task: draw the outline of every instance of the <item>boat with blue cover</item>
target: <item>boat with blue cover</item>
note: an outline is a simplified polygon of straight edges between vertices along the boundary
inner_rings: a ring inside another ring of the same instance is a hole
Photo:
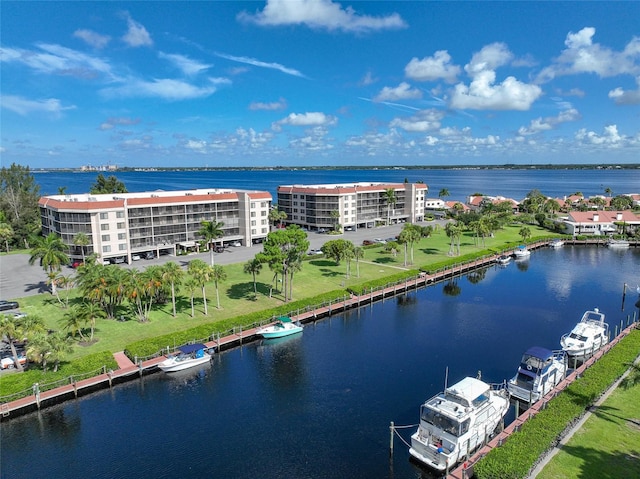
[[[562,381],[566,375],[567,369],[567,357],[565,351],[552,351],[543,347],[535,346],[528,349],[523,355],[519,366],[516,375],[508,381],[508,389],[511,396],[527,403],[533,404],[543,397]]]
[[[206,363],[211,360],[211,355],[208,348],[204,344],[198,343],[197,343],[180,346],[176,354],[169,355],[165,360],[158,364],[158,367],[165,372],[172,372],[179,371]]]

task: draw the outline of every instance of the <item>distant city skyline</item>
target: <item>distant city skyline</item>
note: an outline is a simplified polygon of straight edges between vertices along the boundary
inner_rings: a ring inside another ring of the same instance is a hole
[[[173,2],[32,2],[2,1],[0,56],[0,151],[3,167],[13,162],[33,168],[78,168],[86,164],[125,167],[345,166],[547,164],[636,164],[640,155],[640,2],[512,2],[269,0],[265,2],[221,1]]]

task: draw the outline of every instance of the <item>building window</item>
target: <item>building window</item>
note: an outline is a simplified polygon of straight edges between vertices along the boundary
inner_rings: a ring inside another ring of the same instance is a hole
[[[256,226],[256,220],[251,220],[251,226]]]
[[[106,242],[110,241],[110,235],[106,234],[107,235],[102,235],[101,237],[102,241]]]
[[[117,212],[116,213],[116,217],[119,218],[124,218],[124,213],[123,211],[119,211]]]
[[[100,219],[104,220],[107,219],[108,219],[108,213],[106,212],[101,212],[100,215]]]
[[[118,240],[125,240],[126,238],[126,233],[119,233],[118,236]]]
[[[267,221],[268,220],[265,219],[261,220],[261,224],[264,225],[268,224],[267,223]]]
[[[109,245],[104,245],[102,248],[103,253],[106,253],[111,252],[111,246]]]
[[[256,229],[252,229],[251,232],[252,235],[255,235],[256,233]]]
[[[251,209],[255,209],[256,208],[256,204],[255,202],[251,202]]]
[[[266,202],[261,202],[261,206],[262,208],[266,208],[268,205],[268,203]]]
[[[101,224],[101,226],[100,226],[102,231],[106,231],[109,230],[109,224]]]
[[[262,228],[262,233],[267,233],[267,229],[266,228]]]
[[[125,224],[124,222],[121,222],[117,223],[117,229],[125,229]]]
[[[267,216],[267,212],[263,210],[261,213],[261,216]]]
[[[255,217],[256,215],[255,211],[252,211],[250,215],[251,217]]]
[[[123,243],[119,244],[119,250],[122,251],[126,251],[127,249],[127,245],[126,243]]]

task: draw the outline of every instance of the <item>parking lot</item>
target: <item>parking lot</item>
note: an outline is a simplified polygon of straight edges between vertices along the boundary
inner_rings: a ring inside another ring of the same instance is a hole
[[[33,265],[28,264],[29,254],[24,254],[0,255],[0,300],[18,299],[22,297],[49,292],[50,288],[47,284],[47,275],[37,262]],[[356,245],[362,245],[364,240],[373,241],[378,238],[383,240],[397,236],[402,229],[402,224],[347,231],[341,235],[331,235],[324,233],[308,232],[309,250],[319,250],[328,241],[340,238],[351,241]],[[243,263],[255,257],[256,254],[262,251],[262,244],[257,244],[250,247],[240,246],[232,246],[225,248],[223,252],[214,253],[216,264],[222,265],[236,263]],[[185,267],[190,261],[197,258],[209,262],[209,252],[180,256],[163,255],[150,259],[142,258],[129,264],[123,263],[120,267],[143,269],[148,265],[157,264],[163,264],[169,261],[174,261]],[[444,224],[444,219],[430,222],[422,222],[420,226]],[[69,266],[63,268],[62,274],[67,275],[75,274],[75,270]]]

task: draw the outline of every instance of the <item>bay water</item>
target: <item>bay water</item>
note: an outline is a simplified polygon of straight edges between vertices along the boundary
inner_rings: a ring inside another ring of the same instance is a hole
[[[396,437],[393,457],[389,456],[390,420],[397,425],[416,425],[421,402],[443,389],[447,369],[449,385],[479,371],[486,382],[501,382],[514,375],[524,349],[536,345],[558,350],[560,337],[571,330],[585,310],[599,307],[614,331],[628,317],[638,313],[636,286],[640,281],[640,249],[618,251],[600,247],[566,246],[557,250],[546,248],[534,251],[529,260],[514,262],[505,267],[495,266],[306,325],[302,334],[276,341],[258,340],[216,355],[212,364],[173,374],[158,373],[24,416],[1,422],[1,475],[3,479],[61,478],[123,478],[152,479],[182,477],[215,478],[428,478],[431,474],[409,460],[408,448]],[[416,427],[401,430],[406,441]]]

